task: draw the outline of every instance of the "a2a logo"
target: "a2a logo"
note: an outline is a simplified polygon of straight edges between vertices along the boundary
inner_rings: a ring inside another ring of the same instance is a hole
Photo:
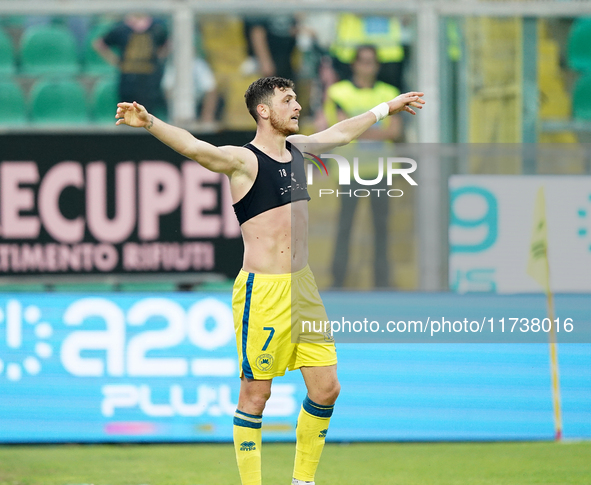
[[[256,447],[255,442],[251,441],[243,441],[240,446],[240,451],[251,451],[256,450]]]

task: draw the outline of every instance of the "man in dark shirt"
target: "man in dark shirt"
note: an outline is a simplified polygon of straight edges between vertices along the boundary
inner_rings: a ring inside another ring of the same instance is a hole
[[[276,76],[290,79],[294,79],[294,74],[291,59],[296,43],[296,23],[294,18],[288,15],[276,15],[272,17],[263,18],[255,17],[245,19],[245,29],[247,36],[249,55],[254,56],[258,63],[260,71],[263,76]]]
[[[96,40],[93,45],[96,50],[106,61],[120,69],[119,93],[119,101],[132,99],[144,105],[149,111],[162,116],[166,117],[166,103],[160,85],[163,73],[163,60],[167,54],[167,43],[168,35],[164,24],[148,15],[142,14],[129,14],[123,21],[118,23],[103,37]]]

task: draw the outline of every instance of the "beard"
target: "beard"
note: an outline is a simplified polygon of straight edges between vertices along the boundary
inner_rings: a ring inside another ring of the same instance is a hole
[[[272,129],[278,133],[284,136],[288,136],[294,134],[298,132],[298,128],[294,128],[289,126],[291,122],[291,118],[287,121],[279,118],[271,108],[270,113],[270,118],[269,118]]]

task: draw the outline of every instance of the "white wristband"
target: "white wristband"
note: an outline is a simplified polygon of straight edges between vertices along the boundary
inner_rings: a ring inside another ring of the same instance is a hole
[[[387,103],[383,102],[370,110],[376,117],[376,121],[380,121],[387,117],[389,113],[389,107]]]

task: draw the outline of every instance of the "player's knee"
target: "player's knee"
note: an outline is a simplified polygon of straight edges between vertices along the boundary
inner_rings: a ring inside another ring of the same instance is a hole
[[[315,402],[322,405],[331,405],[335,403],[340,393],[341,388],[340,383],[337,381],[329,387],[325,387],[322,389],[315,392],[309,393],[309,397]]]
[[[253,412],[253,414],[260,415],[262,415],[265,407],[268,400],[268,397],[264,396],[257,396],[252,398],[251,403],[250,402],[252,409],[256,412]]]
[[[337,399],[340,393],[341,387],[340,383],[337,381],[332,387],[329,393],[329,397],[333,404]]]
[[[251,414],[261,415],[262,414],[267,402],[271,395],[270,391],[261,391],[254,393],[250,393],[245,397],[244,401],[244,408],[249,409]]]

